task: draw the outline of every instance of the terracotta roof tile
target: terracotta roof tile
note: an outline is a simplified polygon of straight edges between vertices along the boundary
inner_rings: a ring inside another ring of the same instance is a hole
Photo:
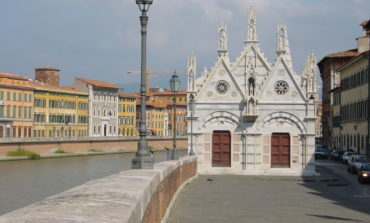
[[[13,79],[22,80],[27,80],[27,77],[23,76],[19,76],[15,74],[4,73],[0,73],[0,77]]]
[[[83,91],[78,90],[73,87],[69,86],[55,86],[49,85],[39,82],[31,82],[31,85],[37,90],[42,90],[46,91],[59,92],[73,94],[88,95],[88,93]]]
[[[170,90],[166,89],[162,89],[164,90],[161,92],[154,92],[151,94],[155,96],[166,95],[171,95],[176,94]],[[177,95],[186,94],[187,94],[187,90],[179,90],[177,93]]]
[[[118,89],[122,89],[121,87],[114,85],[110,83],[104,81],[92,80],[81,78],[76,78],[76,79],[92,85],[100,87],[113,88]]]
[[[351,57],[359,55],[359,51],[358,53],[357,49],[350,49],[352,50],[343,51],[331,54],[325,56],[324,58],[329,58],[346,57]]]
[[[134,94],[128,94],[121,92],[118,93],[120,97],[124,97],[135,98],[138,96]]]

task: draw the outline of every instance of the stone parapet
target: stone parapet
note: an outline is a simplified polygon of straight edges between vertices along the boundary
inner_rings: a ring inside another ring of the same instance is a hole
[[[102,141],[129,141],[136,140],[136,141],[140,138],[137,136],[107,136],[103,137],[56,137],[38,138],[32,137],[34,138],[0,138],[0,145],[2,144],[23,143],[32,143],[63,142],[88,142],[93,141],[91,142]],[[146,136],[147,140],[171,140],[174,138],[171,136]],[[187,139],[187,136],[177,136],[177,139]]]
[[[153,169],[147,170],[133,170],[125,171],[100,179],[91,181],[83,185],[71,189],[67,191],[50,197],[21,209],[0,216],[0,223],[42,223],[51,222],[55,223],[68,222],[80,223],[84,222],[93,223],[99,223],[103,222],[110,223],[130,223],[147,222],[154,223],[161,222],[166,213],[168,206],[171,206],[171,200],[182,185],[196,176],[197,172],[197,164],[196,157],[184,157],[177,161],[168,161],[156,164]]]

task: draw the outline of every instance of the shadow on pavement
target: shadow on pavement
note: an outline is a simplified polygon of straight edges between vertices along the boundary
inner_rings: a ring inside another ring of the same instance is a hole
[[[301,185],[308,188],[312,190],[310,194],[324,198],[330,200],[332,204],[344,207],[353,210],[364,213],[369,215],[369,223],[370,221],[370,197],[359,197],[358,193],[362,192],[357,191],[352,182],[349,181],[342,176],[333,172],[333,171],[328,168],[324,166],[316,166],[316,171],[319,172],[322,176],[312,177],[303,177]],[[319,215],[307,214],[307,215],[319,217],[327,219],[331,219],[341,221],[359,221],[359,220],[348,218],[348,219],[339,217],[323,215]],[[370,186],[368,192],[370,193]]]

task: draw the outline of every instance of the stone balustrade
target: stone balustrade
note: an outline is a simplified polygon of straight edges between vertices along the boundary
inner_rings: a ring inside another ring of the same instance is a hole
[[[176,161],[168,161],[155,164],[153,169],[145,170],[133,170],[125,171],[104,178],[91,181],[85,184],[71,189],[67,191],[50,197],[21,209],[0,216],[0,223],[44,223],[48,222],[59,223],[63,222],[84,223],[137,223],[141,222],[150,223],[164,222],[168,215],[170,209],[178,191],[188,182],[197,176],[197,165],[196,156],[184,157]]]

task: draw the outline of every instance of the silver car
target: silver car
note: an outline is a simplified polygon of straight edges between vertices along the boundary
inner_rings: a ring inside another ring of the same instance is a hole
[[[351,151],[348,151],[344,153],[342,157],[342,163],[347,164],[350,157],[350,156],[355,154],[355,153]]]
[[[347,171],[351,173],[356,173],[360,170],[363,165],[370,162],[364,155],[352,155],[348,160]]]

